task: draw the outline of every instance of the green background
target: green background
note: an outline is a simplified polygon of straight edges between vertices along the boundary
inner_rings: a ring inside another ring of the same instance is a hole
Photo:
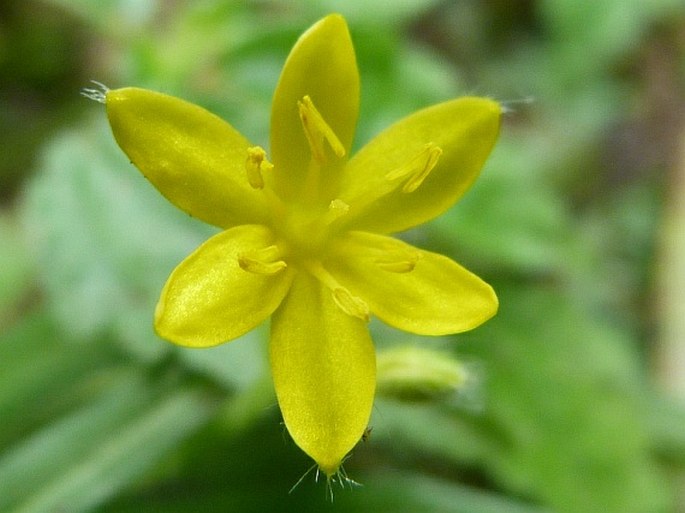
[[[457,0],[311,0],[279,1],[9,0],[0,5],[0,482],[0,512],[68,513],[310,511],[516,513],[641,513],[685,511],[685,360],[676,356],[685,344],[685,8],[681,0]],[[333,504],[311,473],[290,495],[288,491],[311,464],[283,430],[266,362],[266,327],[212,350],[188,350],[172,346],[153,335],[152,316],[160,289],[173,267],[214,231],[169,206],[129,163],[113,141],[102,106],[78,95],[92,78],[114,88],[131,84],[170,93],[197,103],[227,119],[255,143],[267,146],[270,100],[282,64],[299,33],[328,12],[342,12],[350,24],[362,79],[362,112],[355,146],[413,110],[460,95],[477,94],[501,100],[507,108],[500,140],[479,181],[456,206],[435,221],[402,236],[422,247],[446,253],[494,285],[501,302],[499,315],[472,333],[436,339],[410,336],[372,321],[371,330],[380,352],[408,345],[434,349],[466,369],[467,383],[442,393],[402,393],[382,387],[375,404],[370,439],[356,448],[344,468],[362,487],[344,490],[336,485]]]

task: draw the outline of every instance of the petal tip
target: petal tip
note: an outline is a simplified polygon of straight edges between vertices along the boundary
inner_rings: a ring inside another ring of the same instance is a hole
[[[327,24],[325,25],[332,25],[330,26],[336,25],[347,28],[347,24],[346,20],[342,14],[338,13],[330,13],[319,20],[314,26]]]
[[[479,315],[474,313],[471,323],[464,325],[461,330],[454,332],[457,333],[465,332],[479,327],[494,317],[497,313],[499,309],[499,301],[495,291],[492,286],[484,282],[481,282],[485,285],[486,290],[480,302],[479,308],[476,310],[481,314]]]
[[[338,459],[332,462],[317,462],[319,469],[329,478],[335,476],[339,469],[342,463],[342,459]]]
[[[332,13],[322,18],[321,18],[312,25],[300,36],[299,40],[301,41],[309,38],[314,34],[321,32],[321,33],[328,32],[328,37],[336,37],[336,34],[345,33],[346,35],[349,31],[347,23],[345,19],[341,14],[336,13]]]

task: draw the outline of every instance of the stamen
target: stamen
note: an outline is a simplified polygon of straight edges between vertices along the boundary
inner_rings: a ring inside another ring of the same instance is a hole
[[[318,279],[332,291],[333,298],[337,306],[344,312],[349,315],[363,320],[369,322],[370,311],[368,305],[360,298],[354,295],[347,289],[339,284],[335,278],[318,262],[307,265],[307,269]]]
[[[349,290],[343,287],[338,287],[332,290],[333,298],[338,307],[348,315],[359,318],[367,322],[369,321],[369,307],[363,300],[351,294]]]
[[[413,271],[417,263],[421,257],[421,253],[417,251],[395,249],[384,252],[383,257],[375,260],[375,263],[382,269],[390,272],[399,273],[407,273]]]
[[[238,257],[238,263],[242,270],[256,274],[270,275],[278,273],[287,267],[286,262],[280,259],[281,255],[280,249],[275,244],[267,247],[255,250],[248,251],[241,253]]]
[[[342,158],[346,153],[345,148],[332,129],[326,122],[314,105],[310,97],[308,95],[298,102],[299,114],[306,137],[308,141],[313,158],[321,164],[326,163],[324,140],[328,142],[333,152],[338,158]]]
[[[263,189],[265,184],[263,178],[262,171],[270,171],[273,169],[273,165],[266,158],[266,153],[264,149],[258,146],[254,146],[247,149],[246,169],[248,182],[253,189]]]
[[[402,192],[407,193],[414,192],[423,182],[436,165],[442,153],[442,149],[431,142],[425,145],[421,152],[408,162],[396,169],[386,174],[385,178],[391,181],[402,178],[409,177],[402,188]]]

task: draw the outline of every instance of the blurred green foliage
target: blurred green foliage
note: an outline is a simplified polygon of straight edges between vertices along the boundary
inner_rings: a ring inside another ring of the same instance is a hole
[[[681,1],[465,0],[319,0],[273,1],[12,0],[0,7],[0,124],[3,140],[0,174],[0,511],[41,512],[339,511],[505,513],[647,513],[685,511],[681,484],[685,471],[685,407],[659,392],[651,365],[658,330],[657,245],[677,150],[685,138],[685,7]],[[411,400],[393,395],[377,397],[370,439],[356,448],[345,468],[363,488],[335,491],[335,502],[327,505],[324,485],[307,478],[289,495],[288,491],[309,465],[282,428],[268,373],[264,329],[211,350],[182,350],[156,338],[151,327],[155,301],[170,270],[212,231],[168,205],[134,169],[112,141],[102,107],[77,96],[90,77],[111,86],[138,85],[181,96],[221,115],[258,144],[267,145],[270,98],[283,62],[295,38],[315,20],[333,10],[345,14],[350,23],[362,77],[362,107],[357,146],[391,122],[423,106],[465,94],[484,94],[503,100],[508,109],[500,141],[479,182],[458,205],[426,227],[403,234],[408,240],[451,256],[496,286],[502,306],[498,316],[472,333],[432,340],[398,333],[376,322],[371,325],[379,351],[408,344],[434,348],[459,360],[471,374],[469,389]]]

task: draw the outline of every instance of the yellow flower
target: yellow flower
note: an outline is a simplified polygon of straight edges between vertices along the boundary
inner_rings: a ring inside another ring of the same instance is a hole
[[[497,102],[481,98],[461,98],[424,109],[394,124],[348,159],[358,113],[359,80],[354,51],[347,26],[341,15],[330,15],[319,21],[300,37],[287,60],[275,92],[272,109],[270,158],[227,123],[202,108],[173,97],[135,87],[103,92],[109,120],[117,143],[157,189],[182,211],[224,230],[209,239],[175,269],[165,285],[155,313],[155,329],[161,337],[187,347],[207,347],[235,339],[271,317],[270,362],[279,406],[292,438],[329,477],[337,473],[342,460],[363,435],[368,424],[375,391],[375,353],[367,326],[370,314],[397,328],[422,335],[441,335],[473,329],[496,313],[498,301],[491,287],[448,258],[416,248],[386,235],[416,226],[446,211],[474,181],[497,138],[501,109]]]

